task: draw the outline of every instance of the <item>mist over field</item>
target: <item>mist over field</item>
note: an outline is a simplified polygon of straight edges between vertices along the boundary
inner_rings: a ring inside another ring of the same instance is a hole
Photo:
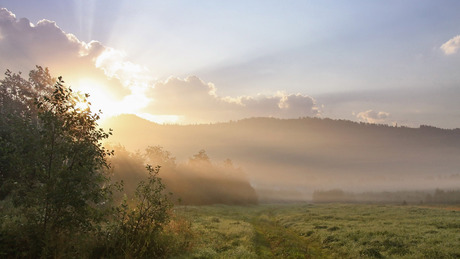
[[[209,158],[204,150],[201,150],[186,161],[178,163],[171,153],[159,146],[149,146],[142,152],[131,152],[127,150],[122,146],[108,147],[115,151],[115,155],[110,159],[112,183],[123,181],[124,189],[124,193],[130,198],[134,195],[137,184],[146,177],[145,163],[149,164],[153,166],[160,166],[160,176],[166,185],[166,190],[172,193],[175,202],[182,205],[235,204],[243,205],[256,204],[258,201],[254,188],[250,185],[246,176],[242,170],[234,166],[230,159],[217,163]]]
[[[214,1],[76,0],[72,1],[0,0],[0,258],[460,258],[460,54],[460,1],[445,0],[329,1]]]
[[[0,61],[0,69],[26,72],[38,65],[48,66],[55,76],[63,76],[76,92],[87,93],[94,110],[102,110],[101,119],[116,132],[109,142],[126,148],[128,152],[143,152],[148,146],[160,146],[177,158],[174,170],[161,169],[164,178],[177,179],[168,184],[176,193],[189,189],[187,184],[200,180],[208,190],[233,189],[223,183],[243,183],[256,191],[259,200],[281,199],[294,200],[312,199],[314,191],[340,190],[347,192],[413,191],[458,188],[460,175],[458,170],[459,130],[444,130],[422,125],[432,125],[445,128],[459,128],[458,73],[460,46],[458,4],[451,1],[442,4],[427,2],[414,9],[411,2],[388,5],[380,3],[348,5],[337,1],[312,4],[301,1],[289,4],[261,1],[228,3],[224,5],[182,1],[165,3],[137,1],[115,3],[103,0],[92,3],[43,4],[28,0],[26,4],[7,0],[0,2]],[[190,165],[189,159],[203,149],[210,159],[210,167],[198,170]],[[229,158],[238,170],[229,174],[221,163]],[[171,122],[178,125],[158,125]]]
[[[310,200],[314,191],[338,189],[348,192],[419,191],[434,191],[436,188],[450,190],[460,187],[460,159],[460,129],[449,130],[426,126],[415,128],[359,123],[349,121],[314,118],[287,119],[255,118],[225,123],[193,125],[159,125],[131,115],[123,115],[104,122],[104,126],[116,129],[110,142],[123,144],[129,150],[143,150],[149,145],[156,144],[171,152],[180,161],[185,161],[199,150],[205,150],[212,160],[219,161],[230,159],[241,169],[261,200]]]

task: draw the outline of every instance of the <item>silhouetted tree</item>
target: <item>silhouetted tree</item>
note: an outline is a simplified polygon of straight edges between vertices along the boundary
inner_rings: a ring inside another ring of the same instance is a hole
[[[225,168],[234,169],[233,161],[230,159],[228,158],[224,160],[223,165]]]
[[[10,193],[15,184],[19,181],[20,170],[24,171],[31,170],[38,159],[35,148],[39,146],[38,139],[39,139],[38,110],[35,101],[39,98],[40,94],[48,94],[52,92],[53,81],[49,75],[48,70],[38,66],[37,69],[30,72],[29,76],[29,80],[24,79],[21,74],[15,74],[8,70],[6,71],[4,80],[0,80],[0,186],[0,198],[3,199]]]
[[[175,156],[174,158],[171,153],[160,146],[148,146],[145,151],[145,155],[146,159],[149,164],[158,165],[162,167],[165,167],[172,168],[176,166]]]
[[[189,159],[189,163],[196,166],[197,165],[206,165],[206,166],[210,164],[211,162],[210,158],[209,157],[206,153],[206,151],[202,149],[197,154],[193,155],[193,157]]]

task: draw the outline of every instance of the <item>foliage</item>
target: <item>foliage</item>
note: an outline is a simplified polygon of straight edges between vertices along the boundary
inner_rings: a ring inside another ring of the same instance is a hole
[[[108,190],[102,185],[107,181],[103,169],[107,167],[106,158],[111,153],[103,148],[100,142],[111,134],[97,128],[98,113],[92,113],[89,108],[79,108],[77,104],[87,103],[86,97],[73,92],[60,77],[54,84],[48,70],[39,67],[30,72],[28,80],[23,79],[20,74],[14,74],[7,70],[5,79],[1,81],[1,106],[2,118],[0,126],[0,148],[2,155],[0,159],[0,169],[2,180],[2,201],[8,212],[3,218],[4,222],[13,221],[23,227],[8,234],[15,235],[23,232],[21,236],[16,236],[16,242],[20,242],[34,254],[53,254],[58,248],[58,239],[70,238],[71,234],[91,230],[100,219],[100,208],[108,199]]]
[[[165,236],[163,230],[170,222],[172,216],[171,212],[172,204],[167,194],[164,193],[165,187],[161,180],[161,178],[157,177],[160,167],[152,167],[148,164],[147,169],[149,173],[149,177],[145,181],[141,181],[136,189],[134,198],[128,202],[126,195],[121,205],[114,209],[114,217],[113,224],[109,227],[108,232],[109,239],[106,245],[108,248],[106,256],[116,255],[122,253],[131,258],[162,257],[167,253],[166,246],[168,245],[161,242]]]
[[[41,94],[51,93],[52,89],[53,81],[49,75],[48,70],[39,67],[29,73],[29,80],[23,79],[21,73],[15,74],[8,70],[6,71],[4,79],[0,81],[0,178],[1,182],[0,191],[0,198],[3,199],[12,191],[19,179],[21,172],[34,170],[34,165],[40,158],[34,147],[39,146],[38,111],[35,101]]]
[[[133,200],[126,200],[119,206],[113,202],[113,189],[109,183],[107,171],[109,165],[106,159],[114,153],[103,147],[101,142],[112,134],[98,127],[99,113],[91,112],[88,96],[73,92],[61,78],[53,79],[47,69],[37,66],[36,70],[30,71],[28,80],[22,78],[22,74],[16,74],[6,71],[4,79],[0,81],[0,245],[0,257],[74,257],[78,258],[107,256],[114,257],[113,251],[121,252],[130,257],[151,257],[164,256],[172,251],[167,249],[167,242],[174,243],[176,239],[177,249],[187,246],[187,238],[179,237],[175,230],[186,230],[186,224],[176,222],[176,228],[168,226],[172,215],[172,205],[164,191],[165,187],[157,176],[160,167],[147,167],[149,174],[147,180],[140,181]]]
[[[123,199],[118,206],[113,206],[110,215],[106,222],[99,231],[95,232],[96,238],[90,248],[89,258],[165,258],[182,253],[189,250],[191,246],[192,235],[190,222],[183,217],[176,215],[173,210],[173,204],[170,198],[171,193],[166,193],[164,185],[158,175],[160,167],[153,167],[147,164],[148,178],[140,181],[133,196],[130,198],[125,194]],[[123,186],[118,186],[120,191],[124,192]]]

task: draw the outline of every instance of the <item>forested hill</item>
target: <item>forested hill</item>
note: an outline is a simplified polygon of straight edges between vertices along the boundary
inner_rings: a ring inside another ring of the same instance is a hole
[[[132,115],[124,115],[107,120],[103,126],[115,129],[111,142],[119,143],[132,150],[141,149],[149,145],[159,145],[170,151],[180,160],[186,159],[200,149],[204,149],[214,161],[229,158],[244,169],[255,188],[264,195],[274,192],[287,196],[300,197],[311,194],[315,190],[337,188],[356,191],[385,190],[453,188],[460,186],[460,129],[449,130],[426,126],[414,128],[358,123],[349,121],[314,118],[288,119],[260,118],[245,119],[233,122],[204,125],[160,125],[144,120]]]

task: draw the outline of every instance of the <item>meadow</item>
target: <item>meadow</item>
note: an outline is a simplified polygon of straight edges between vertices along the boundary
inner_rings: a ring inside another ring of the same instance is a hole
[[[460,258],[460,209],[443,206],[434,207],[370,204],[316,204],[298,203],[296,204],[272,204],[248,206],[229,206],[225,205],[176,207],[176,213],[189,219],[193,236],[190,251],[177,258]]]

